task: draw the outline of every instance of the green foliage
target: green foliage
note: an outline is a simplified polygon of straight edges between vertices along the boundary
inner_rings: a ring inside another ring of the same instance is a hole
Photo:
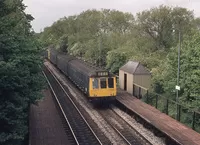
[[[107,64],[106,68],[110,70],[110,71],[114,73],[118,73],[119,72],[119,68],[125,64],[126,60],[126,54],[124,53],[119,52],[115,51],[110,51],[109,53],[108,51],[107,60]]]
[[[101,11],[93,10],[88,10],[83,12],[78,15],[63,18],[56,22],[50,27],[46,28],[43,33],[40,34],[40,40],[45,42],[45,45],[58,45],[64,36],[68,35],[68,44],[67,44],[69,52],[74,55],[80,57],[93,63],[94,64],[105,67],[111,71],[116,73],[121,66],[129,59],[139,61],[152,72],[152,86],[153,90],[171,97],[173,100],[175,97],[175,92],[174,88],[176,84],[177,72],[177,46],[179,39],[179,31],[183,42],[183,48],[187,45],[188,49],[184,48],[184,53],[181,54],[181,69],[184,73],[182,72],[180,80],[182,89],[180,93],[183,99],[181,100],[191,100],[190,103],[195,99],[190,96],[195,95],[198,90],[198,85],[194,85],[194,83],[198,84],[199,72],[197,68],[199,59],[192,55],[196,54],[198,57],[198,49],[193,50],[192,46],[188,46],[191,36],[194,40],[197,36],[193,36],[193,31],[199,30],[200,22],[199,18],[195,18],[193,12],[185,8],[177,7],[172,7],[161,5],[161,6],[152,8],[138,13],[135,17],[129,13],[124,13],[116,10],[102,9]],[[194,62],[194,67],[188,65]]]
[[[195,107],[193,103],[197,98],[195,98],[200,96],[199,92],[200,88],[198,84],[200,83],[200,72],[199,68],[200,54],[200,47],[199,43],[200,39],[200,33],[198,32],[194,32],[192,33],[194,34],[184,38],[184,41],[182,45],[180,60],[180,80],[179,82],[181,87],[180,96],[180,100],[185,104],[193,104],[192,106]],[[168,71],[165,72],[164,76],[165,84],[164,82],[164,87],[166,92],[175,92],[174,88],[177,82],[176,77],[177,79],[177,47],[173,47],[167,57],[167,62],[166,66]],[[194,94],[198,94],[195,97]],[[200,107],[198,106],[196,106],[196,107]]]
[[[11,144],[21,144],[25,136],[28,132],[28,118],[29,104],[32,103],[41,98],[40,92],[44,85],[44,82],[40,67],[38,66],[42,64],[40,56],[40,49],[38,48],[39,44],[35,39],[34,33],[30,31],[31,27],[30,22],[33,18],[32,16],[24,13],[25,6],[23,5],[21,0],[4,0],[0,2],[0,68],[0,106],[1,110],[0,115],[0,123],[1,127],[0,134],[0,144],[10,145]]]
[[[58,48],[60,50],[63,52],[68,52],[68,36],[67,35],[63,35],[60,39],[59,41]]]
[[[154,50],[158,50],[163,49],[167,51],[175,44],[178,42],[178,35],[174,35],[173,31],[175,30],[177,33],[175,34],[178,34],[178,30],[180,30],[184,34],[188,33],[191,29],[192,22],[194,21],[194,16],[192,11],[188,11],[186,8],[182,8],[178,7],[173,8],[166,6],[161,5],[160,7],[153,8],[149,10],[147,10],[137,14],[137,16],[138,26],[143,34],[144,35],[146,35],[151,38],[155,42],[155,46]]]
[[[186,42],[185,40],[183,44],[183,50],[181,51],[185,52],[182,55],[182,61],[183,63],[181,69],[181,71],[182,79],[180,80],[182,84],[184,91],[183,95],[185,98],[185,100],[191,100],[197,99],[192,96],[192,93],[198,93],[196,94],[200,95],[200,85],[199,87],[200,79],[200,70],[199,66],[200,58],[200,33],[198,32],[190,37],[186,38]]]
[[[180,60],[180,79],[179,83],[181,88],[179,92],[179,101],[185,106],[189,106],[199,110],[200,100],[200,71],[199,67],[200,57],[200,35],[199,31],[200,27],[200,18],[195,18],[193,12],[185,8],[177,7],[162,6],[152,8],[138,13],[135,17],[129,13],[124,13],[116,10],[102,9],[101,11],[93,10],[88,10],[81,13],[81,14],[63,18],[56,22],[50,27],[46,28],[40,35],[39,41],[43,43],[44,46],[52,45],[60,47],[63,42],[63,38],[69,37],[65,43],[68,47],[69,53],[86,60],[96,65],[105,67],[112,72],[117,73],[119,68],[130,59],[132,60],[139,61],[151,71],[152,77],[152,90],[155,92],[167,97],[171,100],[175,100],[176,94],[175,86],[177,83],[177,51],[179,39],[179,31],[181,35],[182,47]],[[187,124],[191,125],[191,112],[183,109],[182,111],[181,121]],[[166,113],[166,98],[158,98],[157,108]],[[169,115],[175,118],[176,114],[176,106],[174,101],[169,102]],[[156,97],[152,95],[149,99],[149,103],[155,106]],[[196,126],[198,126],[200,115],[196,117]]]
[[[44,32],[40,36],[40,41],[44,41],[44,46],[53,45],[58,47],[63,36],[68,35],[68,45],[70,53],[83,57],[87,60],[93,60],[96,64],[105,66],[106,64],[105,59],[106,61],[106,56],[108,51],[119,48],[119,47],[128,41],[124,38],[128,38],[126,36],[130,31],[131,26],[134,20],[133,16],[131,14],[113,10],[104,10],[100,11],[94,10],[88,10],[83,12],[77,16],[71,16],[67,18],[65,17],[54,23],[51,27],[45,28]]]

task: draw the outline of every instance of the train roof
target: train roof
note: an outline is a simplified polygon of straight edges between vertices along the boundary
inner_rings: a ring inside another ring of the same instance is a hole
[[[89,63],[79,59],[76,58],[71,60],[70,59],[69,63],[81,71],[82,71],[88,75],[89,76],[95,76],[97,72],[109,72],[103,69],[101,69],[97,67],[93,66]]]
[[[87,62],[77,58],[71,55],[67,54],[60,53],[56,52],[58,55],[57,54],[58,59],[61,59],[67,63],[68,63],[80,71],[89,76],[96,76],[97,74],[97,72],[107,72],[109,75],[109,72],[107,70],[99,68]],[[51,51],[54,53],[55,51],[56,50]]]

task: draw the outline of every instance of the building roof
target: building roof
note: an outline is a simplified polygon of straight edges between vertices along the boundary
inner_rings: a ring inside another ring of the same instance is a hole
[[[128,61],[125,65],[120,68],[120,70],[123,70],[125,72],[136,75],[151,75],[151,74],[140,62],[132,61]]]

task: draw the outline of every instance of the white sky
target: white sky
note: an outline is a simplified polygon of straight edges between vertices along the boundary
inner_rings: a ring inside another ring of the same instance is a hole
[[[89,9],[99,9],[103,8],[120,10],[121,11],[125,12],[129,12],[135,15],[137,12],[141,12],[143,10],[148,9],[152,7],[158,6],[162,4],[170,6],[179,6],[187,8],[190,10],[194,10],[194,12],[195,16],[199,17],[200,15],[200,0],[24,0],[25,5],[28,6],[26,10],[26,12],[31,14],[35,19],[32,23],[33,27],[36,32],[40,32],[44,27],[52,25],[52,23],[61,18],[65,16],[69,16],[71,15],[78,14],[83,11]]]

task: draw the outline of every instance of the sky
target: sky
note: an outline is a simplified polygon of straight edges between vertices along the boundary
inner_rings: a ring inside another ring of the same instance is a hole
[[[147,9],[161,5],[161,4],[171,6],[179,6],[187,8],[190,10],[193,10],[196,17],[200,17],[200,0],[25,0],[23,1],[26,6],[27,6],[26,11],[28,13],[32,15],[35,19],[32,23],[33,29],[37,32],[41,32],[45,27],[50,26],[56,21],[61,18],[65,16],[69,16],[81,13],[83,11],[89,9],[96,9],[100,10],[101,8],[108,9],[112,9],[119,10],[125,12],[129,12],[133,14],[134,15],[138,12],[140,12]]]

